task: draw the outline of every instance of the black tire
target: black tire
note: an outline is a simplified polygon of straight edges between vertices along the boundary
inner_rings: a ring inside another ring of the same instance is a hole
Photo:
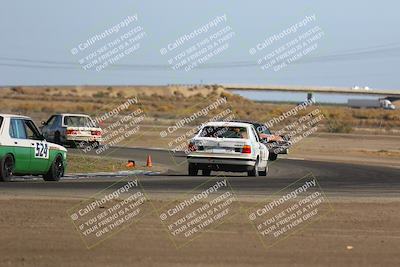
[[[209,169],[203,169],[202,172],[202,176],[210,176],[211,172],[211,170]]]
[[[271,161],[275,161],[277,159],[278,155],[274,153],[270,153],[269,156],[269,160]]]
[[[46,181],[59,181],[60,179],[64,174],[64,167],[63,160],[61,155],[58,155],[53,162],[50,167],[47,173],[43,175],[43,179]]]
[[[69,144],[70,147],[73,148],[77,148],[78,147],[78,143],[74,142],[76,141],[71,141]]]
[[[259,162],[258,158],[255,164],[255,165],[252,170],[248,171],[248,176],[254,177],[258,177],[259,175],[258,167],[259,163]]]
[[[14,162],[14,158],[10,155],[6,155],[1,159],[0,164],[0,181],[3,182],[9,182],[11,179],[12,178],[15,165]]]
[[[259,175],[262,176],[267,176],[269,170],[268,165],[264,168],[264,170],[259,172]]]
[[[198,169],[196,165],[192,163],[189,163],[188,168],[188,172],[189,176],[197,176],[198,174]]]
[[[56,131],[58,132],[55,132],[54,137],[54,143],[59,144],[61,144],[61,139],[60,132]]]
[[[90,142],[90,146],[94,149],[99,148],[100,147],[100,143],[97,141],[93,141],[95,142]]]

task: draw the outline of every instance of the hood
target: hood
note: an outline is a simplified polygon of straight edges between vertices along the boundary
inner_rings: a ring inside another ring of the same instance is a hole
[[[60,145],[53,143],[48,142],[49,146],[49,149],[58,150],[65,152],[67,152],[67,149],[64,147]]]

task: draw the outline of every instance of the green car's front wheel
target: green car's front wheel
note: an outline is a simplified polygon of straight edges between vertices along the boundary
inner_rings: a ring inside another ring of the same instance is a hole
[[[1,159],[0,164],[0,181],[2,181],[6,182],[10,181],[13,174],[15,164],[14,163],[14,158],[10,155],[6,155]]]
[[[63,159],[61,155],[57,155],[50,167],[48,172],[44,175],[43,174],[43,179],[46,181],[59,181],[62,176],[63,176],[64,172],[64,168]]]

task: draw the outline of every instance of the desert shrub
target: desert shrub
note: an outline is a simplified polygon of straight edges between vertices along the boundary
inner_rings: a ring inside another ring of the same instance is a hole
[[[18,94],[24,94],[25,93],[23,89],[24,88],[18,87],[11,87],[11,91]]]
[[[385,114],[384,113],[382,117],[384,120],[393,121],[399,121],[400,119],[400,115],[396,113],[393,111],[386,111]]]
[[[104,92],[100,91],[95,93],[92,95],[92,96],[96,98],[104,98],[109,96],[109,93],[108,92]]]
[[[159,105],[157,110],[161,112],[166,112],[174,110],[174,106],[173,106],[169,104],[162,104],[164,105]]]
[[[47,106],[43,106],[42,108],[41,106],[41,111],[47,113],[51,113],[55,112],[55,111],[54,107]]]
[[[216,85],[212,85],[212,89],[215,91],[218,90],[219,86],[215,84]]]
[[[328,132],[335,133],[349,133],[353,131],[353,129],[352,124],[346,121],[343,121],[332,118],[328,118],[326,121],[326,127]]]
[[[74,108],[79,112],[85,112],[85,107],[81,105],[79,105]]]
[[[175,97],[176,96],[178,98],[183,98],[184,96],[182,92],[178,91],[174,91],[173,93]]]

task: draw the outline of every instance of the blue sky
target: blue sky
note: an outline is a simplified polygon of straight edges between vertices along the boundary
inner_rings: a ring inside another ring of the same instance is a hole
[[[36,1],[4,0],[0,12],[0,85],[73,85],[96,84],[116,85],[190,83],[225,83],[346,86],[360,85],[375,88],[400,89],[398,74],[400,62],[400,17],[398,13],[400,5],[397,1],[311,1],[307,0],[291,1],[234,1],[230,0],[182,1],[130,1],[80,0],[60,1],[40,0]],[[141,42],[139,50],[121,59],[117,64],[128,65],[168,65],[167,58],[159,53],[160,49],[183,34],[188,33],[218,16],[227,15],[227,24],[234,30],[235,36],[229,42],[229,49],[210,59],[207,64],[226,64],[225,68],[208,68],[196,69],[189,72],[173,70],[169,68],[107,68],[100,72],[83,70],[78,62],[79,57],[72,55],[70,50],[88,38],[118,23],[126,17],[135,14],[140,18],[137,24],[143,27],[147,35]],[[315,24],[323,29],[324,37],[318,41],[318,49],[303,58],[305,62],[301,64],[293,64],[278,72],[261,70],[256,64],[257,58],[249,54],[249,49],[266,38],[313,14],[317,15]],[[255,63],[244,67],[233,67],[229,65],[233,62]],[[67,63],[68,68],[43,63],[43,61]]]

